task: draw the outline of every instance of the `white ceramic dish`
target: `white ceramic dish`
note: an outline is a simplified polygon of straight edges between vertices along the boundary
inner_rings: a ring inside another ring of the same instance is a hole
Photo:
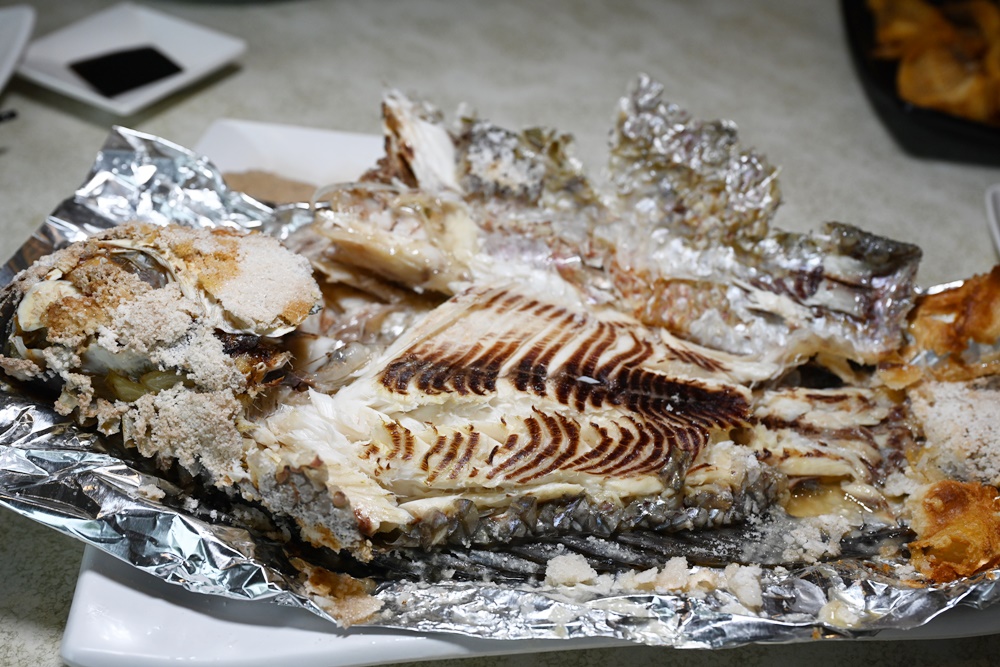
[[[15,5],[7,7],[0,8],[0,92],[2,92],[20,59],[26,44],[32,33],[35,21],[35,10],[29,5]]]
[[[274,667],[279,664],[300,667],[352,667],[421,660],[548,651],[571,648],[565,641],[541,640],[510,642],[478,639],[448,634],[423,634],[373,629],[341,630],[307,611],[259,602],[238,601],[191,593],[124,564],[98,550],[87,547],[62,643],[61,656],[70,667],[165,667],[181,664],[191,667]],[[622,645],[610,640],[572,641],[572,648]]]
[[[139,5],[123,3],[111,7],[33,41],[26,50],[18,72],[21,76],[73,98],[122,116],[129,116],[234,61],[246,50],[246,43],[242,40]],[[70,62],[141,46],[152,46],[180,66],[181,71],[162,79],[111,97],[100,94],[70,68]]]
[[[236,601],[192,593],[143,573],[89,546],[85,553],[61,648],[63,659],[72,667],[164,667],[180,663],[193,667],[269,667],[292,664],[302,667],[356,667],[397,662],[628,645],[615,639],[511,641],[484,640],[456,635],[365,629],[342,631],[304,610],[257,602]],[[209,157],[224,172],[258,169],[321,185],[354,179],[382,155],[382,141],[379,137],[235,120],[221,120],[213,123],[194,150]],[[1000,604],[983,611],[963,607],[946,612],[920,628],[909,631],[885,631],[877,639],[945,639],[992,634],[1000,631]]]

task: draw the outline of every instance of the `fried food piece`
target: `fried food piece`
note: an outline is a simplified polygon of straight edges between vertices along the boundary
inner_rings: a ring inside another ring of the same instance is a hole
[[[965,2],[955,2],[942,5],[941,10],[947,19],[961,34],[968,48],[984,51],[1000,37],[1000,8],[994,0],[972,0]]]
[[[937,45],[917,51],[900,62],[897,78],[898,93],[902,98],[920,107],[930,108],[954,115],[981,122],[988,122],[996,113],[996,104],[989,93],[990,85],[984,73],[980,71],[977,61],[969,58],[960,49],[952,45]]]
[[[902,388],[923,379],[952,382],[959,382],[1000,373],[1000,265],[989,273],[971,277],[955,287],[919,297],[910,317],[908,329],[908,342],[898,353],[895,359],[888,359],[879,366],[879,376],[889,387]]]
[[[868,5],[875,19],[876,57],[899,60],[896,83],[898,94],[902,99],[915,105],[984,123],[1000,122],[1000,6],[987,0],[945,3],[938,6],[919,0],[869,0]]]
[[[955,31],[953,27],[936,7],[923,0],[869,0],[868,6],[875,19],[875,34],[877,45],[876,56],[883,58],[896,59],[904,56],[918,44],[928,45],[952,39]]]
[[[944,480],[928,486],[923,494],[914,498],[913,525],[920,539],[909,544],[913,565],[924,575],[937,582],[945,582],[972,575],[1000,564],[1000,492],[995,487],[971,482]]]

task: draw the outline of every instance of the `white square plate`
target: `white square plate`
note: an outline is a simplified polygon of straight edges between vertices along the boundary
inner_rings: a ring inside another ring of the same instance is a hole
[[[246,50],[246,43],[242,40],[132,3],[122,3],[111,7],[33,41],[26,50],[18,74],[34,82],[81,101],[123,116],[132,114],[235,60]],[[68,66],[75,61],[141,46],[154,47],[178,65],[181,71],[159,80],[112,97],[101,95]]]
[[[7,7],[0,8],[0,92],[2,92],[21,56],[33,28],[35,20],[35,10],[27,5],[15,5]]]
[[[603,638],[589,639],[509,641],[480,639],[445,633],[422,633],[365,628],[342,630],[304,610],[192,593],[140,571],[91,547],[87,547],[61,647],[62,658],[73,667],[166,667],[180,663],[192,667],[269,667],[292,664],[302,667],[358,667],[396,662],[633,645],[627,642]],[[355,179],[384,154],[381,137],[225,119],[214,122],[193,150],[209,157],[223,173],[260,169],[321,186]],[[880,633],[876,639],[941,639],[993,634],[1000,628],[1000,604],[981,611],[963,607],[946,612],[925,625],[912,631],[893,630]]]

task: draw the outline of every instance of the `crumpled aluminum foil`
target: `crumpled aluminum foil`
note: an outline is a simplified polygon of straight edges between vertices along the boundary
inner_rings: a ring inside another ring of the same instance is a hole
[[[609,637],[653,645],[706,648],[730,647],[757,642],[784,642],[873,635],[882,630],[919,627],[943,611],[961,604],[982,608],[1000,600],[999,570],[935,587],[914,587],[893,576],[892,564],[846,560],[787,570],[763,570],[761,609],[757,612],[733,610],[736,597],[724,589],[700,595],[618,592],[606,586],[549,587],[543,584],[500,584],[464,581],[432,583],[382,582],[374,593],[384,606],[370,625],[428,632],[452,632],[494,639]],[[263,536],[237,512],[229,514],[186,496],[186,490],[155,469],[118,451],[114,444],[80,431],[50,408],[7,385],[0,385],[0,504],[91,545],[161,579],[199,593],[299,607],[333,620],[309,597],[281,544]],[[219,173],[205,158],[157,137],[117,127],[110,134],[82,188],[60,205],[0,273],[3,284],[41,255],[107,227],[135,218],[160,223],[171,220],[202,227],[231,226],[258,229],[282,237],[312,216],[306,205],[273,210],[225,186]]]

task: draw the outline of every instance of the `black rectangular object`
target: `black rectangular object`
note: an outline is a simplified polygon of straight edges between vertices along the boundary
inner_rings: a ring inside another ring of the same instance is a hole
[[[93,88],[106,97],[112,97],[168,77],[182,71],[181,67],[153,46],[145,46],[107,53],[99,56],[73,62],[68,66],[90,84]]]

